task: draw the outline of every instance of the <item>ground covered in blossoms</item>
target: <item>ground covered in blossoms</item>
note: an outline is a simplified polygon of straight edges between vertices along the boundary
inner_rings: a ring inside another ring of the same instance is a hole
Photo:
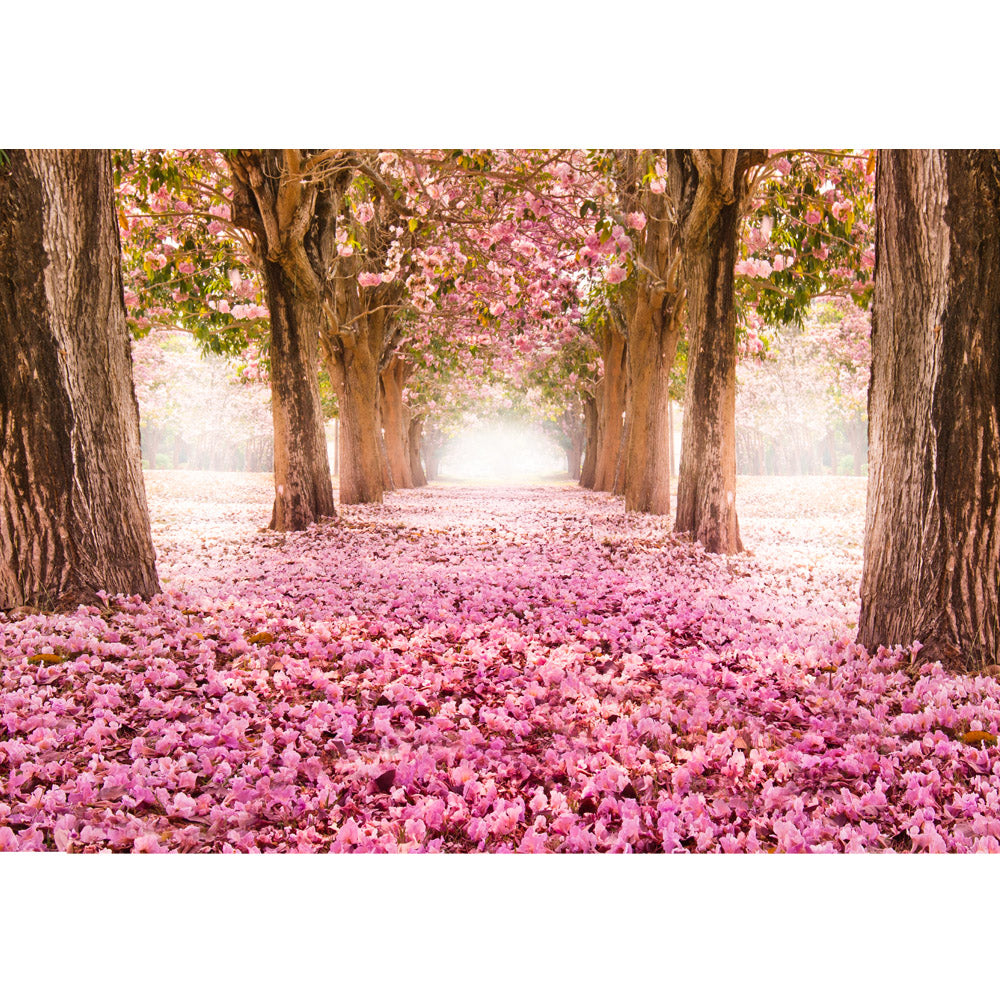
[[[855,645],[864,503],[863,479],[740,479],[739,505],[746,555],[719,558],[670,535],[668,520],[624,513],[622,500],[559,483],[517,488],[447,485],[391,494],[382,507],[341,508],[339,518],[287,536],[265,531],[272,489],[269,476],[157,472],[146,474],[164,594],[150,602],[112,597],[72,614],[44,616],[25,609],[0,618],[0,850],[130,851],[781,852],[1000,851],[1000,687],[992,677],[950,677],[933,664],[914,670],[909,649],[869,653]]]

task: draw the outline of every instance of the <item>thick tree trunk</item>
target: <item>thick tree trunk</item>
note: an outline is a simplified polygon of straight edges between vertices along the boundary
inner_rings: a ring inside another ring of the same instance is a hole
[[[301,172],[305,157],[303,150],[256,150],[228,151],[234,188],[233,220],[252,231],[258,242],[257,254],[271,319],[270,359],[274,434],[274,466],[275,498],[270,527],[277,530],[301,530],[321,517],[335,515],[332,486],[318,383],[318,339],[328,267],[336,257],[332,221],[335,210],[332,199],[323,184]]]
[[[648,219],[640,240],[634,288],[627,295],[627,387],[623,461],[618,463],[625,473],[622,481],[616,472],[615,486],[622,482],[627,510],[665,515],[670,511],[670,473],[667,450],[667,406],[670,374],[680,336],[683,288],[679,278],[679,249],[676,223],[666,195],[654,193],[642,179],[657,151],[626,151],[621,155],[622,173],[619,179],[626,209],[640,208]],[[609,408],[607,419],[612,429],[614,418]]]
[[[869,396],[869,476],[859,641],[868,647],[918,641],[925,647],[920,656],[971,667],[1000,662],[1000,156],[994,151],[897,150],[879,152],[876,194],[877,235],[872,368]]]
[[[594,488],[597,453],[598,424],[599,422],[597,404],[594,396],[588,394],[583,396],[583,402],[585,421],[585,455],[580,475],[579,484],[585,488]]]
[[[415,487],[421,487],[429,484],[421,459],[424,417],[415,417],[411,419],[408,434],[408,440],[409,456],[412,482]]]
[[[601,350],[604,367],[604,374],[597,388],[598,396],[597,407],[598,413],[597,452],[595,458],[594,489],[600,491],[613,491],[619,455],[623,446],[623,415],[626,405],[627,353],[627,343],[622,331],[610,324],[601,336]]]
[[[379,378],[377,360],[368,347],[367,340],[360,337],[354,349],[345,354],[345,362],[341,365],[340,428],[340,499],[342,504],[379,503],[383,500],[385,476],[378,402]]]
[[[279,263],[267,259],[264,264],[264,283],[271,320],[270,360],[275,449],[274,454],[275,498],[270,527],[276,530],[302,530],[321,517],[336,515],[318,382],[317,332],[319,325],[319,306],[298,294]]]
[[[685,247],[684,266],[688,298],[689,349],[675,531],[687,532],[710,552],[733,554],[742,550],[735,503],[736,456],[735,451],[735,430],[736,350],[734,276],[740,220],[739,205],[735,202],[721,206],[700,247]]]
[[[381,410],[381,419],[388,464],[395,488],[412,488],[414,484],[410,460],[408,436],[410,424],[409,411],[403,401],[403,392],[409,372],[407,364],[397,355],[392,358],[380,374]]]
[[[52,606],[92,600],[98,591],[149,596],[159,591],[141,464],[139,425],[120,269],[120,245],[114,205],[111,160],[108,151],[10,151],[0,167],[0,609],[29,604]]]
[[[734,268],[736,263],[742,202],[746,189],[746,175],[752,164],[763,161],[763,150],[671,150],[667,174],[679,223],[684,277],[687,291],[688,367],[685,395],[675,531],[688,533],[709,552],[732,554],[742,551],[735,501],[736,456],[735,449],[735,387],[736,353]]]
[[[670,513],[670,473],[668,451],[667,407],[669,396],[669,378],[679,338],[679,329],[673,315],[664,316],[662,312],[663,293],[651,291],[640,296],[629,332],[628,369],[629,386],[625,449],[624,482],[626,510],[665,515]]]

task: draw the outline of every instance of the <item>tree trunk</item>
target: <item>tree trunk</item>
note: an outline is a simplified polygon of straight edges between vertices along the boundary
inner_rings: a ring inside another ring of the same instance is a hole
[[[141,463],[139,425],[120,269],[120,244],[114,204],[111,158],[106,150],[39,151],[10,150],[0,169],[0,608],[31,604],[50,606],[92,601],[98,591],[150,596],[159,591]]]
[[[301,172],[305,157],[302,150],[256,150],[227,151],[233,183],[233,221],[253,232],[257,242],[256,251],[271,319],[270,364],[274,434],[274,470],[275,496],[270,527],[277,530],[301,530],[322,516],[334,516],[335,510],[318,381],[318,334],[330,261],[336,259],[332,221],[334,202],[322,183]]]
[[[583,450],[580,442],[574,439],[564,449],[566,455],[567,465],[567,471],[570,478],[575,480],[579,480],[581,472],[581,465]]]
[[[665,515],[670,513],[670,474],[668,453],[667,410],[670,371],[676,354],[679,332],[675,315],[664,313],[664,304],[668,297],[663,292],[645,288],[640,293],[629,332],[628,361],[628,413],[625,445],[624,484],[626,510]]]
[[[627,380],[623,467],[623,484],[626,510],[665,515],[670,511],[670,473],[667,451],[667,402],[669,394],[669,379],[681,330],[682,287],[679,277],[677,229],[673,211],[665,194],[653,192],[643,178],[659,151],[625,150],[619,157],[622,200],[627,211],[641,209],[648,220],[639,240],[634,285],[626,294]],[[614,424],[613,412],[607,415],[609,430]]]
[[[858,476],[862,475],[867,455],[866,427],[864,421],[860,419],[853,419],[847,426],[847,435],[851,446],[852,454],[853,475]]]
[[[594,489],[600,491],[613,491],[618,460],[623,444],[623,415],[626,405],[627,343],[622,331],[610,323],[601,335],[601,350],[604,368],[604,374],[598,386],[598,412],[597,453],[595,457]]]
[[[411,419],[408,434],[409,455],[412,481],[415,487],[427,486],[428,482],[421,459],[424,417],[415,417]]]
[[[671,150],[667,170],[680,230],[684,279],[687,291],[688,369],[685,395],[675,531],[685,532],[711,552],[733,554],[742,551],[735,501],[735,397],[736,383],[735,284],[734,273],[747,171],[754,163],[763,161],[763,150]]]
[[[275,450],[274,454],[275,498],[270,528],[281,531],[303,529],[321,517],[336,515],[318,382],[317,334],[319,323],[319,305],[298,294],[289,278],[277,262],[266,260],[263,267],[265,290],[271,321],[270,359]]]
[[[408,365],[396,354],[381,372],[380,379],[381,405],[381,419],[388,464],[395,488],[412,488],[414,484],[410,460],[408,436],[410,424],[409,411],[403,401],[403,392],[409,372]]]
[[[156,469],[156,460],[159,449],[159,445],[162,438],[162,431],[158,426],[152,425],[147,425],[145,429],[140,428],[140,440],[142,455],[146,460],[150,469]]]
[[[1000,154],[985,150],[898,150],[879,152],[876,193],[876,255],[872,370],[869,395],[869,472],[859,642],[869,647],[922,642],[921,659],[940,659],[951,667],[993,665],[1000,657]]]
[[[340,365],[340,381],[342,388],[340,399],[340,499],[342,504],[382,503],[385,477],[378,403],[379,378],[376,359],[368,348],[367,338],[359,338],[352,351],[345,352],[344,360]]]
[[[430,447],[425,449],[425,454],[424,458],[426,467],[428,482],[437,480],[439,476],[440,461],[442,456],[442,449],[439,447]]]
[[[667,408],[668,448],[668,466],[670,471],[672,477],[675,471],[675,453],[673,410],[673,400],[668,397]]]
[[[579,481],[580,485],[585,488],[593,488],[595,479],[598,426],[599,420],[596,400],[593,395],[587,394],[583,396],[583,403],[585,419],[585,455]]]

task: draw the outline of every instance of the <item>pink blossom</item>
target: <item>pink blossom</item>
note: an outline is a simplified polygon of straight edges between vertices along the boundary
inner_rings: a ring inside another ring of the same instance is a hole
[[[627,270],[619,264],[612,264],[605,272],[604,276],[606,281],[611,284],[616,284],[622,282],[627,276]]]
[[[367,272],[360,272],[357,279],[358,284],[364,287],[373,287],[379,285],[382,280],[381,275],[377,273]]]

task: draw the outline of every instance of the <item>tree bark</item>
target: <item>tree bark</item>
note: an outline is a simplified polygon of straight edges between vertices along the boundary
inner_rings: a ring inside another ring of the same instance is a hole
[[[159,449],[159,445],[162,438],[162,431],[160,427],[149,424],[144,430],[140,427],[140,440],[142,455],[146,460],[150,469],[156,469],[156,460]]]
[[[10,150],[0,169],[0,608],[30,604],[52,607],[93,600],[97,591],[151,596],[159,591],[141,463],[139,424],[120,268],[120,244],[114,205],[111,159],[107,150],[36,151]]]
[[[241,150],[226,154],[232,170],[234,192],[233,221],[251,231],[271,319],[270,359],[274,432],[274,464],[275,496],[270,527],[279,531],[303,529],[321,517],[336,515],[318,381],[318,337],[329,268],[336,259],[333,225],[336,209],[326,183],[301,173],[306,157],[304,150],[283,150]]]
[[[335,516],[332,483],[318,383],[317,333],[319,325],[319,303],[298,294],[279,263],[266,259],[263,270],[265,291],[271,318],[270,359],[274,432],[274,471],[276,492],[270,527],[276,530],[302,530],[322,516]]]
[[[412,482],[415,487],[423,487],[429,483],[421,459],[424,417],[412,417],[410,423],[408,434],[408,443]]]
[[[629,416],[627,422],[624,481],[626,510],[665,515],[670,513],[670,474],[668,453],[667,406],[669,395],[669,377],[675,356],[679,333],[671,318],[656,315],[662,311],[656,304],[657,296],[641,296],[629,333],[628,369],[629,373]]]
[[[868,647],[922,642],[921,659],[939,659],[951,667],[976,667],[1000,661],[1000,288],[1000,157],[995,150],[897,150],[878,153],[876,196],[876,254],[872,368],[869,395],[869,474],[859,641]]]
[[[598,441],[598,415],[597,404],[594,396],[588,393],[582,396],[585,420],[585,455],[580,475],[579,484],[585,488],[594,488]]]
[[[683,303],[683,288],[679,278],[679,248],[676,224],[664,193],[654,193],[641,179],[656,151],[626,151],[622,154],[620,182],[626,210],[642,209],[647,219],[638,250],[635,283],[627,298],[627,392],[623,467],[626,510],[665,515],[670,512],[670,472],[667,453],[667,402],[669,395],[669,379],[681,331],[680,314]]]
[[[863,419],[852,419],[847,425],[847,434],[852,452],[853,475],[859,476],[863,474],[867,453],[866,427]]]
[[[609,323],[601,334],[601,353],[605,372],[598,386],[597,409],[598,416],[597,443],[593,489],[600,491],[612,491],[619,457],[623,444],[623,415],[626,405],[627,341],[621,329]]]
[[[410,425],[409,410],[403,402],[403,392],[406,381],[412,369],[401,356],[395,355],[381,372],[380,381],[382,425],[389,469],[396,488],[413,488],[414,482],[411,464],[408,437]]]
[[[734,267],[736,263],[740,223],[748,170],[764,159],[764,150],[670,150],[667,174],[678,222],[687,299],[688,360],[675,531],[687,533],[711,552],[733,554],[742,551],[735,501],[736,456],[735,431],[736,348]]]
[[[340,402],[340,500],[342,504],[381,503],[384,495],[385,477],[378,400],[379,383],[378,362],[371,349],[368,336],[351,339],[351,346],[346,350],[338,349],[334,362]]]

